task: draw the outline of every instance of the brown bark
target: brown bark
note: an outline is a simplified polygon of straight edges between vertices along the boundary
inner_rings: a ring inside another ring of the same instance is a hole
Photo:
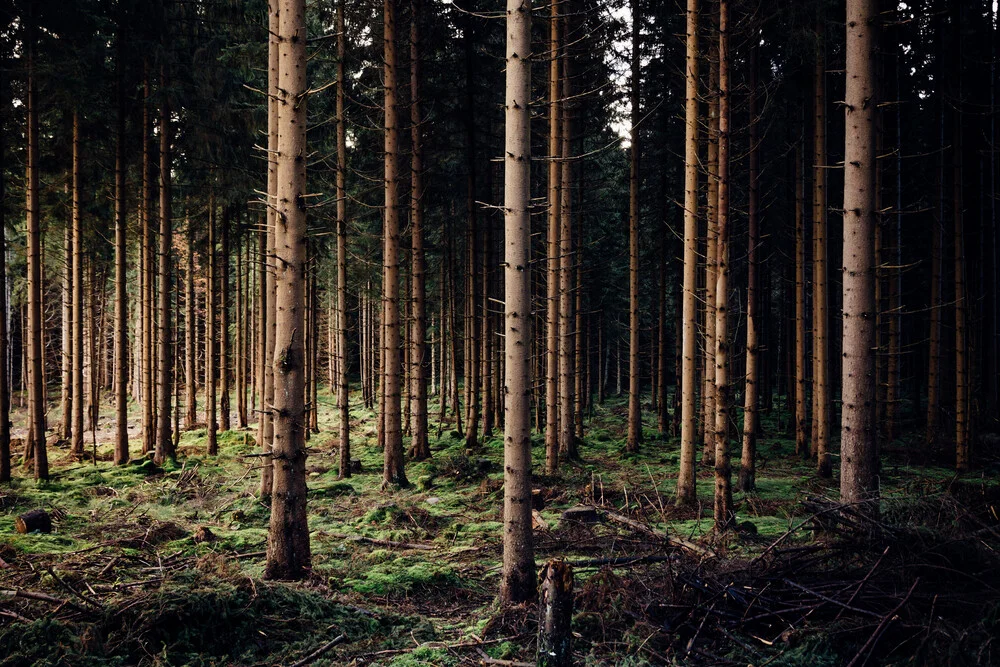
[[[72,341],[73,331],[72,314],[73,294],[72,213],[71,218],[65,229],[64,238],[64,253],[62,313],[61,404],[61,418],[59,434],[62,439],[69,440],[72,434],[72,388],[73,346]]]
[[[27,297],[27,360],[25,366],[28,375],[29,403],[28,423],[30,432],[26,442],[33,455],[34,479],[47,480],[49,476],[45,432],[45,404],[43,370],[42,325],[42,288],[39,185],[39,118],[37,76],[35,65],[37,28],[35,24],[34,7],[32,3],[27,23],[27,101],[26,218],[28,284]]]
[[[411,373],[410,395],[411,401],[411,456],[419,461],[431,456],[428,439],[427,410],[427,370],[426,267],[424,252],[423,225],[423,136],[420,89],[421,82],[420,21],[422,6],[420,0],[410,0],[411,25],[410,42],[410,87],[411,101],[410,110],[411,132],[411,286],[412,290]]]
[[[383,321],[382,325],[384,358],[382,373],[384,385],[384,453],[383,486],[406,486],[401,427],[401,384],[402,380],[400,326],[400,226],[399,175],[398,171],[399,153],[398,102],[397,98],[398,70],[396,47],[396,0],[384,0],[384,133],[385,209],[383,237]]]
[[[718,61],[717,22],[713,16],[710,20],[709,43],[707,62],[709,69],[707,96],[708,100],[706,173],[706,231],[704,285],[704,371],[702,377],[702,432],[703,442],[702,465],[713,465],[715,449],[716,386],[715,382],[716,356],[716,295],[718,268],[718,146],[719,142],[718,113]]]
[[[561,560],[552,560],[542,569],[540,586],[541,590],[537,660],[535,664],[539,667],[569,667],[573,666],[571,625],[573,608],[573,573],[570,565]]]
[[[71,449],[74,456],[82,457],[84,453],[84,375],[83,371],[84,353],[84,300],[83,267],[84,256],[81,202],[81,182],[79,113],[74,110],[73,118],[72,161],[72,259],[73,291],[72,306],[73,316],[72,355],[73,361],[72,384],[72,408]]]
[[[303,299],[305,272],[306,211],[304,204],[306,193],[306,63],[306,0],[281,0],[277,33],[279,70],[278,86],[280,111],[278,123],[275,205],[275,337],[273,369],[273,488],[266,562],[264,576],[269,579],[300,579],[307,573],[311,560],[306,509],[306,450],[304,445],[305,407],[303,401],[304,392]]]
[[[155,401],[154,372],[156,345],[154,339],[154,299],[155,261],[153,231],[153,169],[151,143],[153,122],[150,101],[152,94],[147,62],[144,66],[144,97],[142,127],[142,206],[141,213],[142,239],[142,259],[141,336],[140,351],[141,359],[140,400],[142,411],[142,423],[143,454],[155,450]]]
[[[221,420],[220,427],[222,431],[231,430],[230,390],[230,353],[229,330],[229,308],[230,304],[229,281],[229,240],[230,210],[229,206],[225,206],[223,210],[220,241],[221,261],[219,280],[220,285],[219,290],[220,301],[218,305],[219,315],[218,371],[219,375],[220,393],[219,405]]]
[[[815,427],[813,431],[812,448],[817,458],[817,475],[826,478],[833,475],[829,449],[830,405],[828,388],[829,376],[828,342],[827,233],[826,156],[826,119],[825,52],[822,37],[822,24],[817,29],[817,39],[814,81],[815,88],[814,109],[813,198],[813,412]]]
[[[467,228],[466,239],[465,314],[465,345],[466,353],[463,360],[465,367],[466,427],[466,449],[477,448],[480,411],[480,340],[479,321],[476,310],[476,296],[479,292],[477,261],[478,218],[475,200],[477,187],[476,156],[476,128],[474,94],[473,88],[474,72],[473,46],[475,37],[471,17],[466,17],[463,29],[463,43],[465,63],[465,156],[467,175],[466,208]]]
[[[172,232],[171,183],[171,143],[170,110],[167,93],[169,89],[167,77],[167,67],[164,63],[161,67],[161,84],[163,95],[160,110],[160,124],[159,128],[160,144],[159,205],[160,222],[159,241],[158,345],[157,382],[157,434],[154,459],[160,464],[167,459],[176,459],[176,454],[172,437],[171,410],[173,368],[171,337],[171,278]]]
[[[806,371],[806,287],[805,283],[806,259],[806,245],[804,221],[804,190],[803,147],[801,142],[796,145],[795,162],[795,350],[795,414],[796,454],[806,458],[809,454],[809,436],[808,405],[806,401],[808,382]]]
[[[534,599],[536,584],[532,537],[530,407],[531,378],[529,360],[531,335],[530,242],[530,81],[531,25],[530,0],[507,0],[507,11],[504,211],[505,231],[504,276],[505,284],[505,378],[504,393],[506,397],[504,447],[504,531],[501,600],[508,605]]]
[[[558,468],[559,460],[558,362],[559,354],[558,318],[559,312],[559,272],[561,188],[561,169],[559,160],[561,153],[560,57],[559,53],[561,20],[557,10],[558,4],[552,3],[549,21],[549,43],[550,49],[548,103],[549,114],[547,192],[548,197],[546,263],[546,367],[545,412],[546,474],[553,475]]]
[[[744,492],[755,491],[755,466],[758,424],[759,394],[761,375],[759,365],[760,350],[758,313],[759,289],[759,248],[760,242],[759,219],[759,116],[757,84],[758,80],[758,59],[759,47],[754,45],[750,52],[749,133],[749,143],[748,258],[746,327],[746,345],[744,415],[741,464],[737,488]]]
[[[698,0],[687,0],[686,13],[686,50],[685,135],[684,257],[682,319],[681,431],[681,452],[677,486],[677,504],[682,505],[693,504],[696,499],[694,467],[697,428],[695,410],[696,390],[695,386],[696,338],[698,334],[696,301],[698,250],[697,198],[698,186]]]
[[[962,166],[962,114],[960,107],[954,110],[953,167],[954,279],[955,291],[955,407],[956,472],[967,472],[970,467],[969,419],[970,371],[968,366],[967,295],[965,272],[965,258]],[[959,83],[957,100],[961,99],[961,87]]]
[[[274,419],[274,367],[276,316],[276,292],[274,256],[276,252],[275,239],[278,203],[277,197],[278,190],[277,177],[278,145],[279,87],[280,66],[278,33],[282,0],[269,0],[268,43],[268,143],[267,204],[265,251],[261,261],[264,274],[261,295],[261,319],[263,326],[261,338],[262,350],[261,408],[258,440],[264,455],[272,451]],[[265,457],[265,461],[272,461],[262,467],[260,494],[262,499],[271,498],[275,468],[274,459]]]
[[[627,421],[628,425],[626,449],[630,452],[638,452],[642,437],[641,414],[639,340],[640,315],[639,310],[639,172],[640,148],[639,143],[640,101],[640,21],[638,2],[632,2],[632,43],[630,97],[631,109],[629,193],[629,397]]]
[[[337,406],[339,421],[340,454],[339,461],[339,477],[350,477],[350,435],[348,371],[349,367],[347,336],[347,278],[346,181],[346,127],[344,114],[345,92],[344,86],[346,45],[344,18],[344,0],[339,0],[337,7],[337,59],[336,113],[337,117],[337,170],[336,174],[337,220],[336,224],[337,242],[337,356],[338,363],[337,394]]]
[[[207,225],[206,270],[205,359],[205,416],[207,447],[208,454],[213,456],[218,454],[217,433],[218,429],[217,412],[217,323],[218,319],[217,306],[217,292],[218,276],[216,242],[216,207],[214,189],[209,194]]]
[[[185,429],[193,429],[197,421],[197,385],[195,365],[196,345],[196,326],[194,272],[195,268],[194,253],[194,237],[193,228],[189,217],[186,212],[185,219],[187,247],[186,252],[185,281],[185,420]]]
[[[728,288],[730,248],[729,155],[730,100],[729,93],[728,0],[719,0],[719,87],[718,216],[716,309],[715,402],[716,411],[714,425],[715,446],[714,459],[715,470],[714,523],[716,531],[726,531],[733,522],[734,512],[731,488],[731,476],[729,446],[729,417],[730,397],[729,374],[730,360],[728,314]]]
[[[576,444],[574,434],[574,385],[573,288],[573,271],[575,258],[573,250],[573,216],[571,143],[573,130],[571,105],[569,100],[573,97],[569,49],[564,48],[561,59],[562,125],[560,140],[562,157],[560,177],[561,181],[560,235],[559,326],[559,385],[558,389],[559,411],[559,448],[561,458],[576,458]],[[572,37],[568,16],[562,16],[564,41],[567,45]]]
[[[877,11],[875,0],[847,0],[845,122],[846,127],[844,205],[843,363],[842,390],[843,411],[841,439],[841,500],[850,503],[874,499],[878,497],[876,433],[874,421],[874,255],[873,248],[874,238],[875,122],[876,96],[874,71]],[[870,511],[877,514],[877,506],[872,506]]]
[[[115,210],[115,319],[114,348],[115,437],[114,461],[116,465],[125,465],[129,459],[129,451],[127,415],[127,358],[128,342],[127,285],[127,228],[125,191],[126,181],[125,132],[126,132],[124,79],[122,74],[124,50],[123,33],[119,18],[119,25],[116,37],[116,82],[117,106],[115,148]]]
[[[8,325],[7,282],[6,263],[6,233],[4,207],[0,206],[0,314],[0,358],[5,361],[0,364],[0,483],[10,482],[11,477],[10,418],[10,380],[7,359],[10,351]],[[0,67],[0,104],[6,105],[7,97],[7,84],[4,67]],[[0,168],[0,201],[6,201],[6,171]],[[4,133],[0,133],[0,164],[6,164],[6,143]],[[6,62],[1,62],[2,66],[6,66]]]

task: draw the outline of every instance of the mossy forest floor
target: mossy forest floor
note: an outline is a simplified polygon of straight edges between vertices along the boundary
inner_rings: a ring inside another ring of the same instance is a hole
[[[373,415],[357,403],[352,405],[353,454],[362,461],[362,473],[337,481],[334,400],[320,394],[320,430],[310,440],[308,505],[313,567],[310,579],[294,584],[261,581],[269,509],[257,500],[260,469],[252,428],[219,434],[220,456],[206,456],[204,428],[183,433],[178,463],[158,468],[148,461],[114,468],[109,443],[98,440],[98,462],[72,460],[66,447],[51,450],[52,481],[36,484],[23,469],[12,485],[0,488],[0,662],[4,665],[416,665],[515,664],[534,661],[535,609],[500,610],[497,606],[502,520],[502,438],[499,432],[470,454],[449,423],[440,433],[432,419],[432,460],[406,464],[411,488],[383,491]],[[1000,606],[1000,497],[995,460],[964,479],[954,479],[945,452],[928,451],[916,433],[883,447],[881,519],[877,522],[834,507],[839,481],[816,479],[812,463],[796,457],[775,412],[766,415],[759,451],[756,493],[735,495],[741,530],[722,536],[712,535],[713,471],[698,468],[698,508],[674,508],[679,444],[675,438],[661,438],[647,420],[641,454],[624,454],[625,399],[611,398],[588,419],[580,460],[567,462],[558,477],[535,477],[544,502],[535,536],[537,563],[560,556],[576,565],[575,656],[579,665],[739,664],[743,665],[984,664],[999,660]],[[693,542],[701,554],[616,523],[576,524],[560,520],[565,508],[589,503],[639,522],[655,533]],[[53,534],[16,534],[13,519],[34,508],[47,509],[55,519]],[[535,436],[535,470],[542,470],[544,446]],[[318,656],[311,654],[342,634],[345,640]]]

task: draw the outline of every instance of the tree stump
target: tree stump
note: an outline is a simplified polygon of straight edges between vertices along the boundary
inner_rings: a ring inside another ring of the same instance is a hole
[[[566,509],[562,514],[561,519],[562,522],[574,522],[590,524],[599,522],[599,517],[595,507],[581,505]]]
[[[572,663],[572,643],[571,624],[573,605],[573,576],[571,566],[560,560],[551,560],[543,569],[541,576],[541,596],[539,607],[538,651],[536,663],[538,667],[570,667]]]
[[[352,474],[361,473],[362,469],[362,464],[360,459],[356,458],[352,458],[350,461],[350,470]]]
[[[15,526],[18,533],[25,534],[36,531],[43,533],[52,533],[52,523],[50,515],[44,510],[40,509],[35,509],[18,516],[15,521]]]

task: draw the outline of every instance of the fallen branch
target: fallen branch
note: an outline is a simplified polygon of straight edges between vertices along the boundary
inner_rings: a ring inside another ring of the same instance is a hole
[[[0,596],[11,598],[18,598],[35,600],[57,605],[60,607],[67,606],[72,608],[80,612],[86,613],[85,609],[68,600],[58,598],[42,593],[33,591],[14,589],[0,589]]]
[[[852,660],[848,663],[847,667],[854,667],[862,657],[871,649],[880,637],[882,633],[889,623],[896,618],[898,613],[910,598],[920,580],[917,578],[907,593],[897,606],[887,615],[883,617],[876,629]]]
[[[297,662],[292,664],[290,667],[302,667],[312,662],[317,659],[337,645],[346,641],[346,636],[342,634],[323,645]]]
[[[634,556],[603,558],[574,561],[569,561],[566,563],[576,569],[583,568],[608,566],[617,567],[624,567],[641,564],[663,562],[676,560],[676,556],[672,555],[649,555],[645,556]]]
[[[655,532],[645,524],[620,514],[606,510],[598,510],[598,514],[614,522],[625,525],[643,534],[672,545],[689,551],[703,558],[717,558],[717,554],[713,551],[702,547],[694,543],[687,540]]]
[[[346,539],[350,541],[363,543],[392,548],[408,549],[428,551],[432,551],[438,548],[434,546],[425,544],[402,542],[372,538],[363,536],[353,536],[330,534],[341,539]]]

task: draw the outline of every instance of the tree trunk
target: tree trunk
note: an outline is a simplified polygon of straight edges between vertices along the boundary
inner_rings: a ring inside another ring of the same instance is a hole
[[[529,0],[507,0],[507,17],[504,188],[505,247],[504,264],[505,290],[505,350],[504,487],[504,531],[501,600],[508,605],[534,599],[536,584],[532,537],[530,407],[531,382],[529,360],[531,334],[530,243],[530,87],[531,20]]]
[[[559,294],[561,179],[561,168],[559,160],[561,153],[560,57],[559,52],[561,20],[558,15],[557,5],[553,2],[549,19],[550,47],[548,106],[549,114],[547,192],[548,197],[546,263],[546,367],[545,412],[546,474],[554,475],[558,469],[559,459],[559,414],[558,407],[559,337],[558,332]]]
[[[350,477],[350,433],[348,372],[349,368],[347,334],[347,275],[346,184],[346,126],[344,114],[345,95],[344,82],[345,71],[346,41],[344,18],[344,5],[347,0],[339,0],[337,7],[337,76],[336,99],[337,129],[336,215],[337,251],[337,347],[338,351],[337,406],[339,418],[340,453],[339,477]]]
[[[70,440],[72,433],[72,401],[73,333],[72,307],[73,303],[73,274],[72,215],[71,219],[65,230],[64,237],[64,255],[62,316],[61,405],[62,411],[59,436],[63,439]]]
[[[561,85],[563,102],[560,106],[562,111],[561,150],[560,264],[559,335],[559,442],[560,456],[564,458],[576,458],[576,447],[574,433],[573,395],[574,391],[573,366],[574,359],[573,314],[573,272],[575,257],[573,253],[573,226],[571,152],[573,127],[571,113],[572,84],[569,49],[564,45],[561,61],[562,68]],[[562,18],[563,26],[563,42],[568,45],[571,33],[569,19],[565,14]]]
[[[423,161],[421,99],[420,34],[421,0],[410,0],[411,20],[410,48],[411,192],[411,257],[412,309],[411,358],[411,456],[417,460],[427,459],[431,455],[428,439],[427,412],[427,357],[426,286],[426,266],[424,254],[423,223]]]
[[[728,0],[719,0],[719,73],[718,230],[717,248],[718,266],[716,297],[716,331],[715,380],[716,410],[714,426],[715,436],[715,473],[714,518],[716,531],[722,532],[730,527],[734,518],[732,494],[729,446],[729,413],[730,399],[729,376],[730,357],[728,319],[729,238],[729,146],[730,106],[729,93]]]
[[[874,231],[875,131],[874,115],[877,105],[875,86],[875,33],[878,16],[875,0],[847,0],[845,122],[847,130],[845,145],[843,311],[844,315],[842,395],[843,411],[841,441],[841,501],[851,503],[876,499],[878,495],[876,433],[874,421],[874,258],[873,253]],[[867,510],[877,514],[877,504]]]
[[[71,452],[79,459],[84,453],[84,411],[85,407],[83,362],[84,358],[84,303],[83,264],[84,258],[81,201],[80,129],[78,112],[74,111],[73,116],[72,161],[72,228],[73,320],[73,372],[72,407],[73,411]]]
[[[0,206],[0,483],[11,482],[10,419],[10,393],[11,379],[8,372],[10,355],[8,324],[8,309],[7,290],[8,282],[6,268],[6,230],[5,207]],[[6,59],[0,65],[0,105],[4,105],[0,117],[6,112],[8,95],[6,75]],[[6,170],[0,167],[0,201],[6,201]],[[0,133],[0,165],[7,165],[5,133]]]
[[[160,110],[160,167],[159,196],[160,229],[159,238],[159,313],[158,332],[157,433],[155,453],[155,460],[160,463],[167,459],[176,459],[176,454],[171,433],[172,368],[173,364],[171,340],[171,275],[172,233],[171,182],[171,145],[170,110],[166,93],[169,89],[167,78],[167,67],[164,63],[161,67],[161,85],[164,92]]]
[[[263,326],[260,339],[262,366],[261,393],[261,407],[258,440],[265,458],[265,464],[262,468],[260,498],[265,499],[271,498],[276,460],[267,456],[272,450],[274,419],[274,363],[276,320],[276,290],[275,273],[277,269],[272,259],[276,253],[275,240],[278,202],[276,198],[278,193],[277,172],[279,88],[280,63],[278,34],[281,8],[286,0],[269,0],[268,5],[268,147],[267,202],[265,251],[261,259],[262,277],[261,286],[261,322]]]
[[[275,204],[275,338],[273,372],[273,490],[265,573],[267,579],[299,579],[306,575],[311,559],[306,509],[306,450],[304,445],[303,300],[305,273],[306,211],[303,204],[306,193],[306,65],[307,61],[306,0],[281,0],[277,35],[279,67],[278,87],[281,112],[278,119],[276,190],[272,193]]]
[[[827,269],[826,132],[825,57],[822,35],[823,26],[821,22],[817,29],[817,39],[814,80],[815,90],[814,111],[813,224],[813,404],[814,425],[812,448],[817,458],[817,472],[820,477],[828,478],[833,474],[829,450],[829,430],[830,424],[828,386],[829,364],[828,358]]]
[[[153,170],[151,144],[152,138],[152,114],[149,101],[152,96],[148,63],[144,64],[144,96],[142,130],[142,193],[143,205],[141,213],[143,266],[142,271],[142,325],[140,350],[141,358],[140,401],[142,409],[142,433],[144,454],[155,450],[155,411],[154,362],[156,347],[154,340],[154,298],[155,260],[153,241]]]
[[[27,28],[27,131],[26,181],[27,253],[28,282],[27,289],[27,367],[29,378],[29,412],[28,416],[29,436],[26,441],[33,454],[35,480],[48,480],[49,475],[45,433],[45,398],[43,372],[42,328],[43,324],[40,218],[39,153],[39,119],[37,77],[35,66],[37,28],[35,24],[34,5],[32,3]]]
[[[197,384],[195,362],[197,333],[196,328],[195,302],[196,298],[194,276],[195,267],[194,254],[194,234],[190,219],[186,212],[185,221],[187,242],[185,276],[185,404],[186,408],[185,419],[185,428],[189,430],[194,428],[197,421]]]
[[[697,426],[695,411],[696,391],[695,382],[697,322],[697,303],[696,299],[698,252],[698,225],[697,221],[698,191],[698,0],[687,0],[686,17],[686,84],[685,101],[684,256],[682,324],[681,429],[681,447],[680,466],[677,483],[677,503],[682,506],[696,502],[696,491],[694,469]]]
[[[125,153],[126,129],[125,91],[123,71],[124,56],[123,32],[120,15],[116,38],[116,82],[117,106],[115,148],[115,266],[115,339],[114,343],[115,401],[115,440],[114,461],[116,465],[128,464],[129,450],[127,403],[127,354],[128,346],[127,281],[127,228],[125,191],[127,166]],[[0,309],[1,315],[5,309]]]
[[[796,454],[804,458],[809,456],[809,435],[808,406],[806,400],[808,381],[806,373],[806,272],[806,245],[804,221],[804,182],[803,147],[800,141],[796,146],[795,161],[795,330],[795,413]]]
[[[218,316],[217,309],[218,297],[217,293],[218,275],[216,244],[216,208],[214,189],[209,194],[207,225],[206,268],[205,362],[205,417],[207,444],[207,453],[212,456],[218,455],[217,433],[218,429],[217,414],[217,350],[216,343],[218,334],[217,329]]]
[[[384,0],[384,107],[385,117],[384,140],[385,202],[383,261],[384,265],[383,284],[383,344],[385,361],[382,371],[385,392],[383,405],[385,446],[384,455],[383,486],[406,486],[401,427],[401,383],[402,379],[400,325],[400,239],[399,178],[398,170],[399,152],[398,103],[397,99],[398,67],[396,48],[396,0]]]
[[[755,467],[759,403],[758,394],[761,376],[758,359],[760,353],[758,328],[759,250],[760,239],[759,222],[759,116],[757,84],[758,80],[758,57],[759,47],[755,43],[750,53],[749,136],[748,260],[746,327],[746,353],[744,415],[741,465],[737,489],[744,492],[755,491]]]
[[[707,178],[705,263],[704,280],[704,371],[702,379],[702,432],[703,444],[702,465],[708,466],[713,465],[716,446],[715,438],[716,398],[715,372],[716,368],[716,295],[718,268],[718,147],[719,139],[718,116],[718,47],[717,36],[718,28],[716,17],[709,19],[709,44],[707,62],[709,68],[708,83],[707,154],[706,158]]]
[[[956,472],[968,472],[970,465],[969,421],[969,401],[970,391],[967,342],[967,293],[965,275],[965,258],[962,165],[962,115],[960,107],[956,106],[954,113],[953,161],[954,282],[955,286],[955,417]],[[955,99],[955,104],[961,104],[961,82],[957,87],[959,92]],[[954,75],[961,79],[961,64]],[[955,9],[955,15],[959,14],[961,10]]]
[[[480,407],[479,392],[480,383],[480,340],[479,323],[476,311],[476,296],[478,292],[478,277],[476,252],[478,235],[478,219],[475,201],[477,187],[476,156],[476,135],[474,93],[473,53],[475,37],[471,17],[466,17],[463,27],[463,42],[465,66],[465,156],[467,175],[466,207],[467,227],[466,243],[465,330],[466,354],[463,358],[466,402],[466,449],[476,449],[478,442],[479,414]]]
[[[639,183],[640,136],[639,123],[641,119],[640,107],[640,20],[638,2],[632,1],[632,43],[630,97],[631,108],[629,196],[629,397],[627,421],[628,425],[626,450],[630,452],[638,452],[642,437],[639,356],[639,329],[640,325],[639,300]]]
[[[218,367],[220,388],[220,401],[219,405],[221,416],[220,430],[227,431],[231,429],[230,390],[230,378],[229,309],[230,302],[229,287],[229,277],[230,273],[229,252],[230,207],[228,205],[223,208],[221,231],[221,267],[216,267],[221,269],[219,293],[220,301],[218,310],[220,318],[219,325]]]

